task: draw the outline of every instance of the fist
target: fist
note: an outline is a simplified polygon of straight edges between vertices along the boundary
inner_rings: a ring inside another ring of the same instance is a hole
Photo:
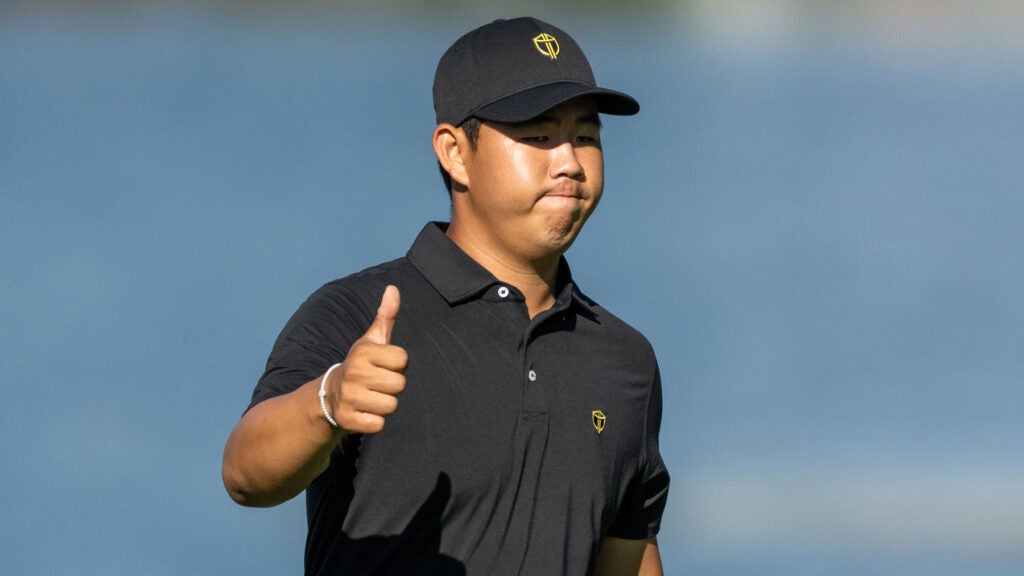
[[[402,348],[391,344],[391,334],[400,306],[400,294],[397,287],[389,285],[385,290],[374,321],[364,335],[352,344],[344,362],[333,371],[325,384],[326,400],[335,420],[344,432],[370,434],[380,432],[384,427],[386,417],[394,413],[398,406],[398,394],[404,389],[406,382],[404,375],[408,360],[407,352]]]

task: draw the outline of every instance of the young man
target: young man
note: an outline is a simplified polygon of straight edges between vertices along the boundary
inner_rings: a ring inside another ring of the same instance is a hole
[[[306,491],[309,526],[306,553],[306,574],[624,575],[662,573],[656,539],[670,481],[657,447],[661,412],[660,376],[647,339],[579,292],[563,256],[600,200],[604,185],[599,113],[630,115],[639,111],[635,99],[597,86],[583,52],[565,32],[534,18],[495,21],[463,36],[441,57],[433,84],[437,123],[432,142],[452,198],[451,223],[428,223],[405,257],[325,285],[302,305],[280,334],[247,412],[228,438],[222,472],[230,496],[245,506],[273,506]]]

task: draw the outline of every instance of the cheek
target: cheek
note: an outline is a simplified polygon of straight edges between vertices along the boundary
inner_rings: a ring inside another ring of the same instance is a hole
[[[490,187],[507,191],[530,186],[539,180],[543,180],[544,168],[537,150],[528,147],[516,146],[504,142],[500,143],[489,142],[485,149],[482,145],[475,156],[473,164],[473,172],[477,181],[481,183],[486,183]]]
[[[596,189],[592,195],[592,201],[590,205],[589,210],[591,213],[595,210],[599,203],[603,195],[603,189]]]
[[[539,182],[543,182],[547,175],[548,159],[544,151],[529,147],[519,146],[508,151],[509,162],[505,167],[507,181],[518,183],[522,185],[531,185]]]
[[[582,151],[579,156],[579,159],[584,168],[584,173],[586,176],[587,185],[591,187],[595,200],[599,198],[603,189],[603,179],[604,167],[603,154],[600,149],[595,149],[591,150],[587,149]]]

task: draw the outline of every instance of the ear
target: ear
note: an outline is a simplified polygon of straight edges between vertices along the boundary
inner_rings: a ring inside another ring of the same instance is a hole
[[[434,150],[440,164],[450,176],[453,182],[453,189],[458,187],[469,188],[469,183],[468,173],[466,169],[466,163],[465,152],[468,148],[468,143],[464,134],[461,129],[450,124],[442,123],[435,128],[432,140]]]

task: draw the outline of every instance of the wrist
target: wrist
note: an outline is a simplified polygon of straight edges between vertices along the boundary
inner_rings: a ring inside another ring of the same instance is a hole
[[[329,385],[329,379],[332,373],[337,367],[341,366],[341,363],[337,363],[328,368],[320,380],[318,395],[321,410],[324,417],[331,426],[334,429],[341,428],[333,416],[332,410],[329,407],[327,400]]]

